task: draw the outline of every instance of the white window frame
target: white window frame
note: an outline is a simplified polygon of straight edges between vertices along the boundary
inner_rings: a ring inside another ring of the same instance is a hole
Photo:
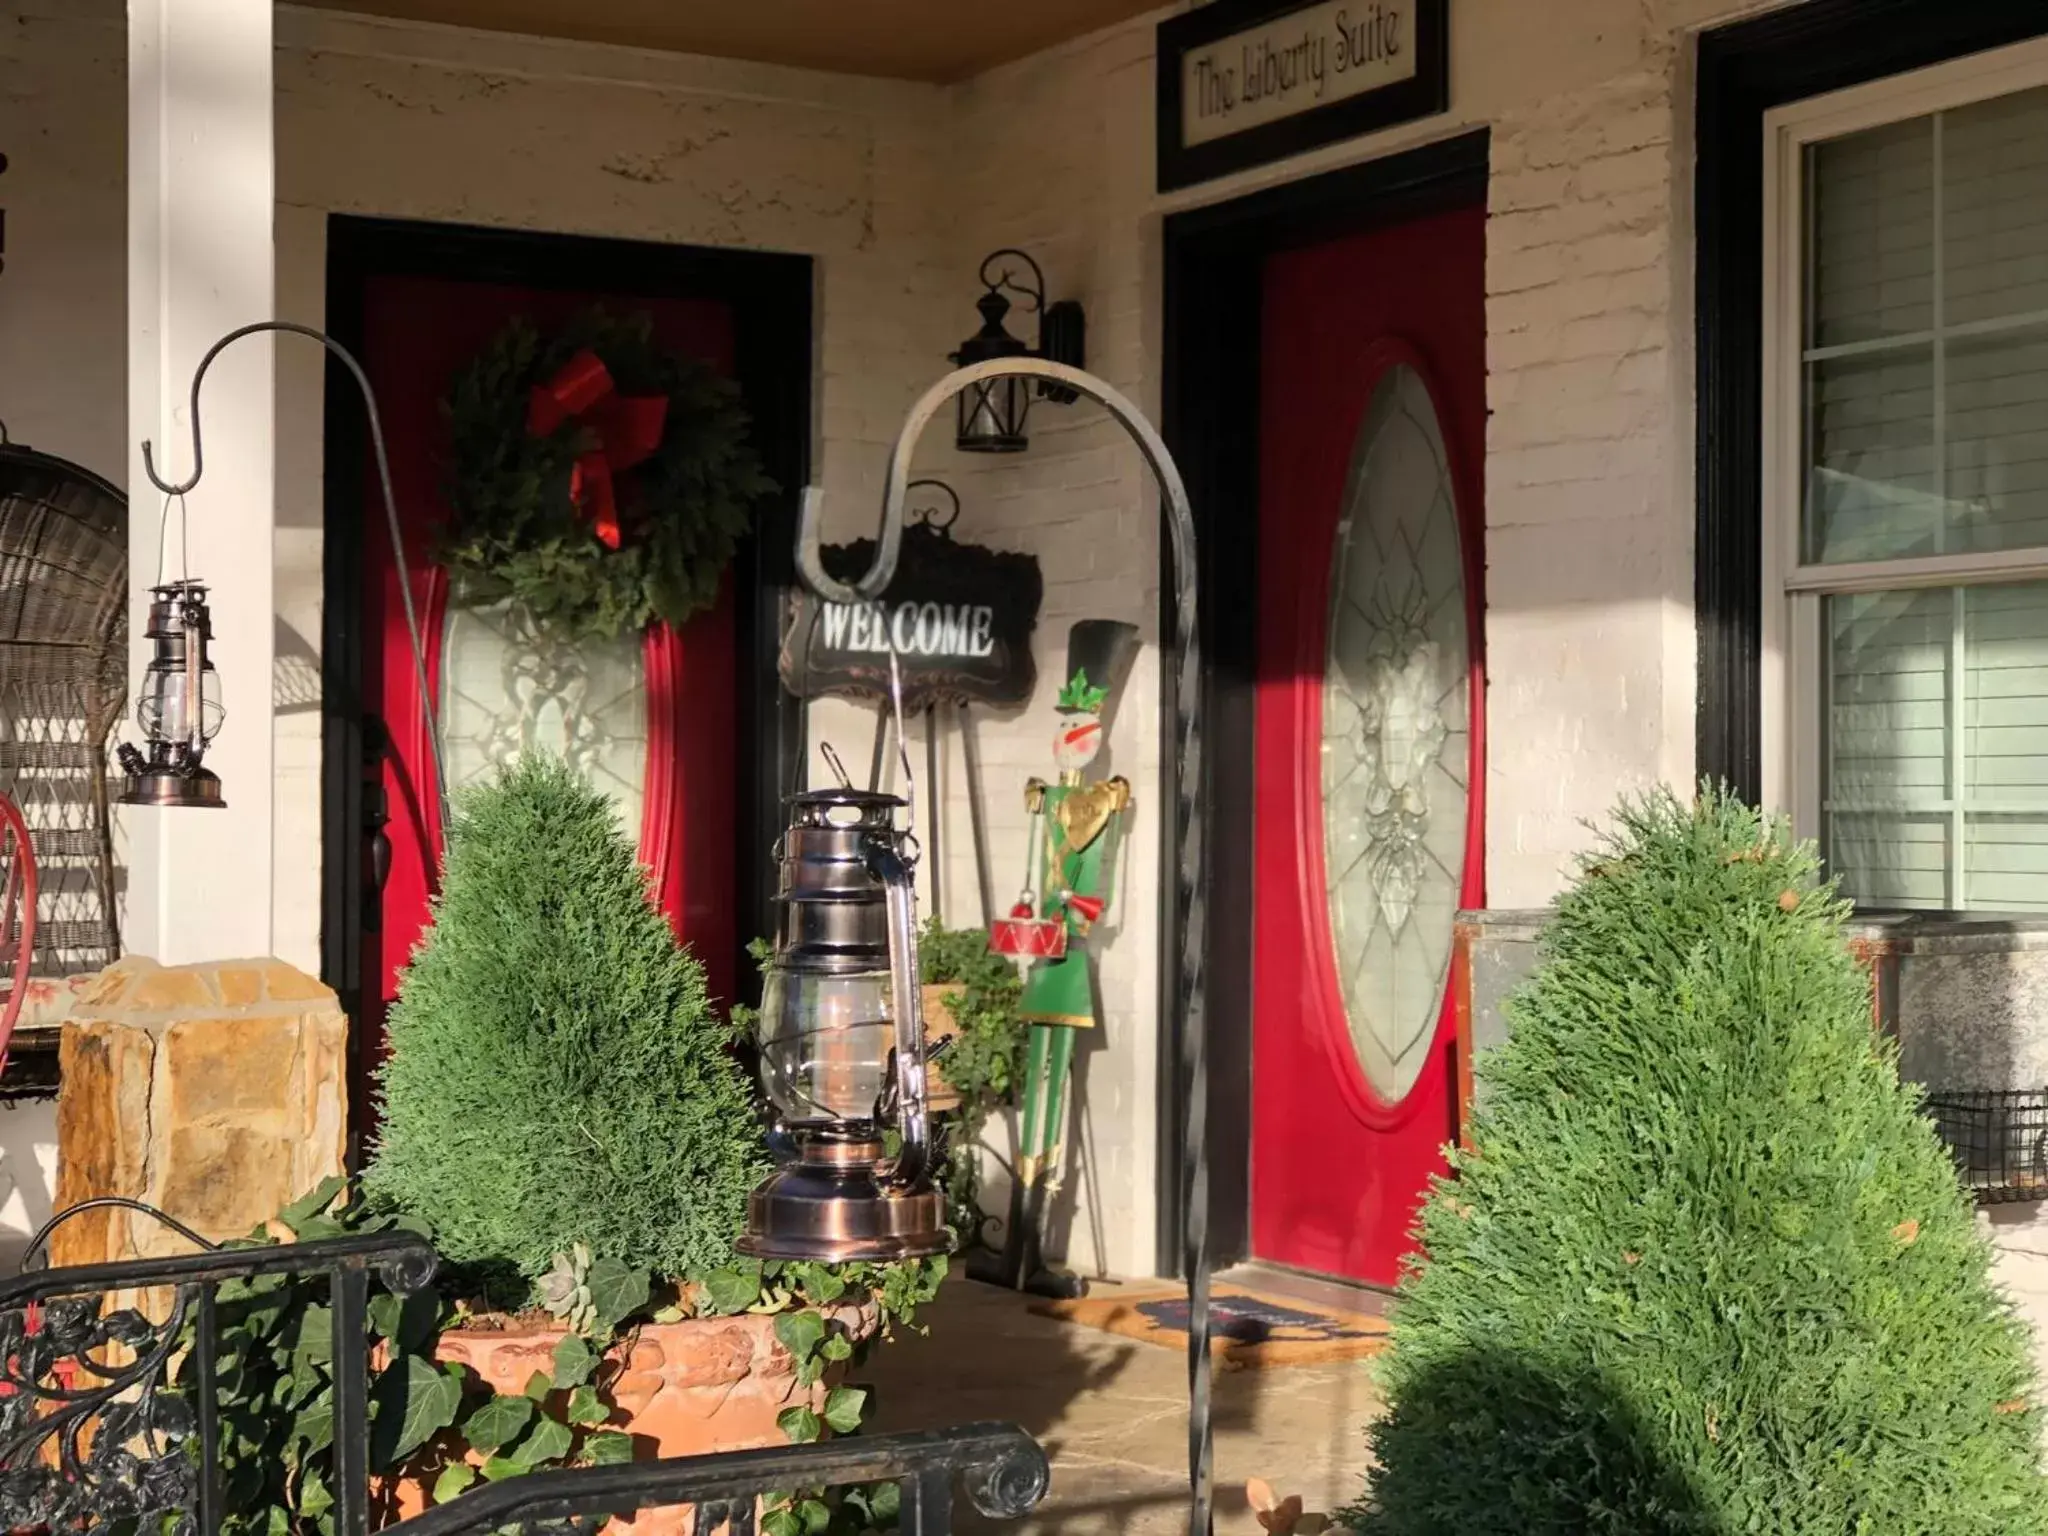
[[[1824,759],[1823,598],[1835,594],[2048,579],[2048,546],[1858,563],[1810,564],[1804,561],[1801,523],[1805,477],[1806,149],[1814,143],[2048,84],[2048,37],[1819,96],[1772,110],[1764,118],[1764,234],[1762,427],[1761,788],[1766,807],[1790,815],[1800,837],[1819,837],[1823,831]],[[1959,840],[1952,849],[1951,892],[1963,854]],[[1937,258],[1935,330],[1940,327],[1941,272]],[[1935,412],[1941,416],[1941,374],[1937,369]]]

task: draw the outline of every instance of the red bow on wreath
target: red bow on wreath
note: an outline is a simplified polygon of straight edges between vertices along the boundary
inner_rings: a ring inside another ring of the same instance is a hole
[[[594,351],[583,349],[570,358],[546,384],[534,387],[530,394],[527,427],[529,435],[543,438],[573,420],[595,439],[597,447],[578,456],[572,468],[570,491],[571,501],[591,518],[597,538],[613,551],[622,545],[613,477],[641,463],[660,448],[669,401],[665,396],[619,396],[609,371]]]

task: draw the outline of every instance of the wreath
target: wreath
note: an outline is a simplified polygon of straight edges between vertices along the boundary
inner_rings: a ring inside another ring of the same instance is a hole
[[[758,498],[775,490],[749,440],[749,421],[737,387],[700,361],[663,352],[654,343],[649,315],[615,318],[596,310],[547,338],[526,318],[515,319],[454,379],[445,407],[452,431],[448,520],[441,529],[436,558],[452,573],[459,601],[476,607],[515,601],[542,627],[571,638],[614,637],[658,621],[677,626],[711,605]]]

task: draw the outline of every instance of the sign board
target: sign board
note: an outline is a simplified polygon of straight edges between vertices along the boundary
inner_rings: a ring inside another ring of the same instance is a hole
[[[1158,181],[1160,191],[1172,190],[1445,109],[1448,104],[1447,0],[1222,0],[1160,22],[1157,37]]]
[[[1035,557],[960,542],[925,523],[905,527],[896,575],[880,600],[864,604],[825,603],[805,589],[794,600],[779,660],[782,683],[801,698],[831,695],[886,699],[890,688],[890,650],[896,651],[907,713],[941,700],[1013,707],[1029,699],[1037,678],[1031,643],[1043,594],[1043,579]],[[850,582],[870,567],[875,544],[866,540],[820,550],[828,574]]]

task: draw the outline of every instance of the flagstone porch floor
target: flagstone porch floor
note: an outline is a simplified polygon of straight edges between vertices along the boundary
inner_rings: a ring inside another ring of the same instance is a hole
[[[900,1430],[991,1420],[1018,1422],[1046,1446],[1052,1465],[1051,1495],[1030,1520],[1010,1529],[1024,1536],[1182,1536],[1186,1529],[1187,1406],[1185,1357],[1178,1351],[1032,1315],[1021,1296],[960,1280],[918,1319],[930,1327],[924,1336],[905,1334],[875,1352],[860,1375],[875,1386],[874,1428]],[[1357,1497],[1364,1464],[1364,1429],[1376,1409],[1368,1361],[1216,1372],[1214,1397],[1217,1530],[1221,1536],[1263,1536],[1245,1498],[1246,1479],[1261,1476],[1281,1498],[1298,1493],[1306,1513],[1294,1536],[1314,1536],[1330,1512]],[[1090,1294],[1114,1294],[1099,1284]]]

